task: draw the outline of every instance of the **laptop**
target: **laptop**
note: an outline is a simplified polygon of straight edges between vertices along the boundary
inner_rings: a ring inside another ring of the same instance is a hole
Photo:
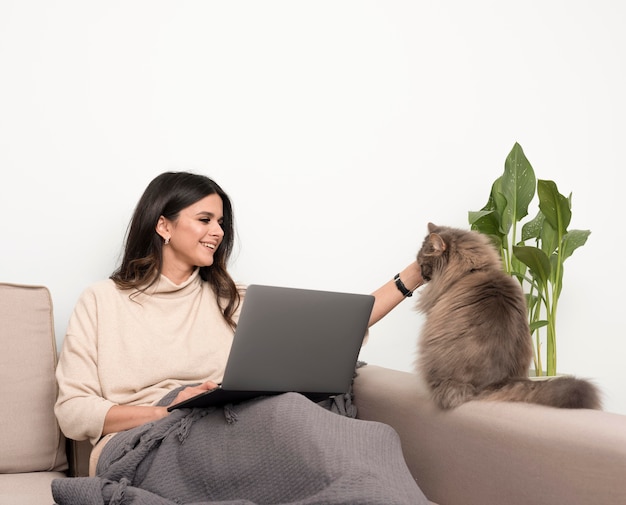
[[[349,391],[363,339],[366,333],[374,299],[372,295],[337,292],[253,284],[248,286],[222,381],[218,388],[203,393],[169,407],[169,411],[179,408],[219,406],[239,402],[257,397],[295,391],[317,401]]]

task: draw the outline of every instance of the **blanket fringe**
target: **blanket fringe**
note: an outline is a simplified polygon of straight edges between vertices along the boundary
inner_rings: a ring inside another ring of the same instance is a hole
[[[234,409],[234,407],[232,404],[228,404],[223,407],[224,416],[228,424],[232,424],[238,421],[238,415]]]
[[[181,419],[175,433],[178,439],[181,444],[186,440],[189,434],[192,425],[199,419],[207,415],[207,414],[214,409],[190,409],[190,412]]]
[[[130,482],[127,478],[122,478],[117,486],[115,486],[115,489],[107,505],[123,505],[125,501],[126,490]]]

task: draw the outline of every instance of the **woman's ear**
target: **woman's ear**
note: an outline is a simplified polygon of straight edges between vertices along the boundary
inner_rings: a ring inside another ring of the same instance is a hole
[[[170,223],[164,216],[160,216],[155,229],[158,234],[162,237],[165,242],[169,242],[171,236],[170,227]]]

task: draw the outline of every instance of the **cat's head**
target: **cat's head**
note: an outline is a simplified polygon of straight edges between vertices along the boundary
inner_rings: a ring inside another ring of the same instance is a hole
[[[426,283],[446,271],[450,273],[453,268],[455,276],[462,276],[472,271],[490,269],[501,269],[502,264],[497,250],[487,236],[478,232],[437,225],[428,222],[428,233],[417,255],[417,261],[421,269],[422,277]]]

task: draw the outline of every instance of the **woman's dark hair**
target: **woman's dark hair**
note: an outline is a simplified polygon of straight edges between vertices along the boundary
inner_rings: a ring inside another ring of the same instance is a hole
[[[199,276],[210,284],[216,294],[225,304],[222,308],[224,318],[231,326],[235,326],[232,317],[240,301],[239,294],[234,282],[227,271],[227,263],[232,252],[234,243],[234,218],[230,199],[217,183],[205,176],[184,172],[165,172],[153,179],[145,190],[134,211],[126,236],[123,258],[120,266],[110,277],[120,289],[134,289],[138,291],[144,291],[157,281],[162,271],[163,259],[162,251],[163,239],[156,231],[157,222],[161,216],[171,221],[176,221],[181,210],[211,194],[219,195],[223,204],[223,225],[224,237],[214,256],[214,263],[210,266],[200,267]]]

